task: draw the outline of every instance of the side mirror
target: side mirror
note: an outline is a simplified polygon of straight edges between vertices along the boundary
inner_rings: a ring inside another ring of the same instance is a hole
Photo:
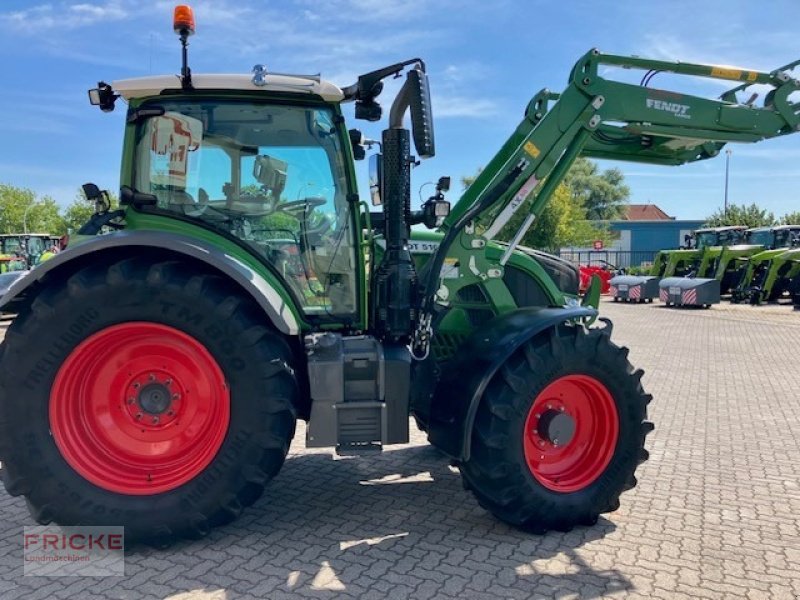
[[[373,206],[378,206],[382,204],[382,154],[377,153],[370,156],[369,161],[369,185],[371,200]]]
[[[96,184],[92,183],[87,183],[82,185],[82,189],[85,196],[87,200],[91,201],[95,200],[101,196],[101,192],[99,188]]]
[[[362,132],[357,129],[350,129],[348,132],[353,152],[354,160],[363,160],[366,156],[366,151],[364,147],[364,137]]]
[[[429,158],[435,156],[434,129],[429,84],[427,74],[418,66],[408,72],[408,79],[411,84],[411,94],[410,111],[414,143],[417,154],[422,158]]]

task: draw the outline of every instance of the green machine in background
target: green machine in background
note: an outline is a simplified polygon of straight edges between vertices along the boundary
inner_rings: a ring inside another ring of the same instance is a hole
[[[696,230],[692,236],[694,247],[660,251],[656,255],[649,275],[659,277],[682,277],[692,275],[700,277],[713,277],[713,268],[722,251],[723,247],[739,244],[745,242],[747,228],[743,226],[726,226]]]
[[[413,58],[363,75],[343,89],[314,76],[278,74],[258,66],[251,75],[193,75],[185,58],[181,74],[101,84],[89,93],[93,103],[111,111],[120,96],[127,102],[119,213],[105,208],[91,222],[97,232],[112,222],[119,231],[82,239],[19,280],[0,301],[0,309],[17,313],[0,348],[0,454],[7,491],[24,497],[38,522],[125,525],[128,538],[165,540],[177,536],[197,537],[233,519],[258,498],[286,457],[298,417],[308,421],[306,445],[359,454],[409,440],[409,415],[458,469],[482,506],[507,523],[538,531],[590,524],[619,506],[619,494],[635,485],[634,471],[645,458],[647,396],[625,350],[611,341],[611,327],[590,327],[597,316],[598,286],[579,299],[575,267],[518,244],[578,156],[674,165],[712,158],[729,142],[755,142],[792,133],[800,126],[799,106],[788,99],[800,86],[784,68],[769,72],[609,55],[592,50],[578,60],[562,93],[541,90],[529,103],[520,124],[450,211],[445,177],[418,210],[411,208],[410,172],[415,160],[434,156],[433,121],[425,63]],[[371,197],[383,207],[374,213],[357,193],[354,163],[376,142],[345,126],[341,104],[354,102],[356,119],[380,121],[382,80],[405,73],[404,82],[392,104],[373,170]],[[718,100],[648,87],[655,71],[743,82]],[[737,100],[737,94],[753,83],[771,88],[764,106]],[[611,67],[642,70],[642,85],[609,80],[604,74]],[[523,223],[508,244],[493,241],[503,226],[520,211]],[[195,25],[184,7],[174,24],[184,46]],[[430,233],[411,233],[412,225],[426,225]]]
[[[732,303],[749,302],[756,305],[766,301],[776,301],[789,290],[792,280],[800,275],[800,225],[786,225],[762,229],[761,235],[770,237],[764,251],[751,255],[746,263],[746,268],[739,279],[731,298]]]

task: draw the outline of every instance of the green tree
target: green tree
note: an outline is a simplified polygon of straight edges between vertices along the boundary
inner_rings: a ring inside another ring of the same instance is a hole
[[[719,209],[706,219],[705,224],[706,227],[719,227],[737,225],[743,225],[749,227],[754,227],[767,226],[775,224],[776,220],[773,213],[761,208],[754,203],[749,205],[729,205],[727,212],[723,209]]]
[[[619,219],[624,215],[630,194],[630,189],[624,183],[624,175],[617,167],[600,172],[595,163],[583,157],[579,157],[572,166],[565,180],[574,198],[580,201],[586,212],[586,218],[593,220],[612,220]]]
[[[800,224],[800,211],[794,211],[784,215],[780,220],[780,224],[785,225],[796,225]]]
[[[4,184],[0,184],[0,233],[23,233],[27,228],[27,232],[37,232],[60,233],[63,228],[63,224],[57,203],[50,197],[39,197],[31,190]]]
[[[565,246],[589,246],[597,239],[607,243],[614,239],[614,235],[606,226],[589,219],[585,203],[587,198],[598,198],[602,190],[609,186],[620,188],[614,194],[606,193],[607,198],[614,195],[627,198],[629,191],[622,183],[622,173],[614,169],[598,175],[596,166],[585,158],[579,158],[561,184],[557,188],[550,200],[522,240],[522,244],[530,247],[553,251]],[[503,241],[509,241],[520,227],[527,213],[523,206],[511,219],[496,237]],[[478,169],[475,175],[460,177],[464,190],[473,183],[482,169]],[[624,210],[624,201],[620,204]]]
[[[63,225],[65,233],[75,233],[85,224],[86,224],[94,213],[94,206],[81,195],[72,200],[74,201],[64,209],[63,218],[64,223]]]

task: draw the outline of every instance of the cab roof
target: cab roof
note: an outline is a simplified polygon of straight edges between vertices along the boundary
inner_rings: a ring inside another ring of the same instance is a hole
[[[331,102],[340,102],[345,98],[341,88],[316,76],[269,74],[264,75],[265,85],[257,85],[253,83],[253,75],[243,74],[192,74],[192,88],[199,90],[236,90],[267,93],[274,92],[315,95]],[[181,79],[178,75],[162,75],[120,80],[111,83],[113,90],[126,100],[155,96],[166,90],[182,90]]]
[[[738,230],[738,231],[742,230],[746,230],[748,228],[745,226],[726,226],[722,227],[718,227],[699,229],[694,233],[699,233],[720,232]]]

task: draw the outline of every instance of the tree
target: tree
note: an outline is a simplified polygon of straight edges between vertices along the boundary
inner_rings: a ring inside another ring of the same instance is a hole
[[[773,225],[777,222],[773,214],[753,203],[748,206],[743,204],[729,206],[727,212],[722,209],[719,209],[706,219],[705,227],[717,227],[741,225],[749,227],[757,227]]]
[[[565,246],[588,246],[598,239],[608,244],[615,236],[606,226],[589,219],[585,203],[587,198],[594,198],[596,202],[603,193],[605,198],[627,198],[630,190],[622,184],[622,173],[615,169],[610,170],[598,175],[596,165],[585,158],[579,158],[568,173],[521,242],[524,246],[553,251]],[[527,214],[527,202],[509,221],[507,225],[496,236],[498,240],[509,241],[520,227]],[[483,169],[478,169],[475,175],[460,177],[465,190],[473,183]],[[625,200],[618,200],[619,213],[624,210]],[[605,213],[610,214],[618,209],[607,208]]]
[[[39,199],[33,191],[4,184],[0,184],[0,233],[23,233],[27,228],[27,232],[38,232],[59,233],[63,227],[62,219],[59,214],[58,206],[52,198],[46,196]]]
[[[624,183],[624,175],[618,168],[607,169],[601,173],[595,163],[583,157],[579,157],[572,166],[565,180],[573,196],[584,205],[586,213],[586,218],[594,220],[611,220],[620,219],[624,214],[631,190]]]
[[[65,233],[75,233],[85,224],[86,224],[94,213],[94,206],[80,194],[64,211],[63,220],[64,222],[63,227]]]
[[[780,224],[785,225],[796,225],[800,224],[800,211],[795,211],[785,214],[780,220]]]

